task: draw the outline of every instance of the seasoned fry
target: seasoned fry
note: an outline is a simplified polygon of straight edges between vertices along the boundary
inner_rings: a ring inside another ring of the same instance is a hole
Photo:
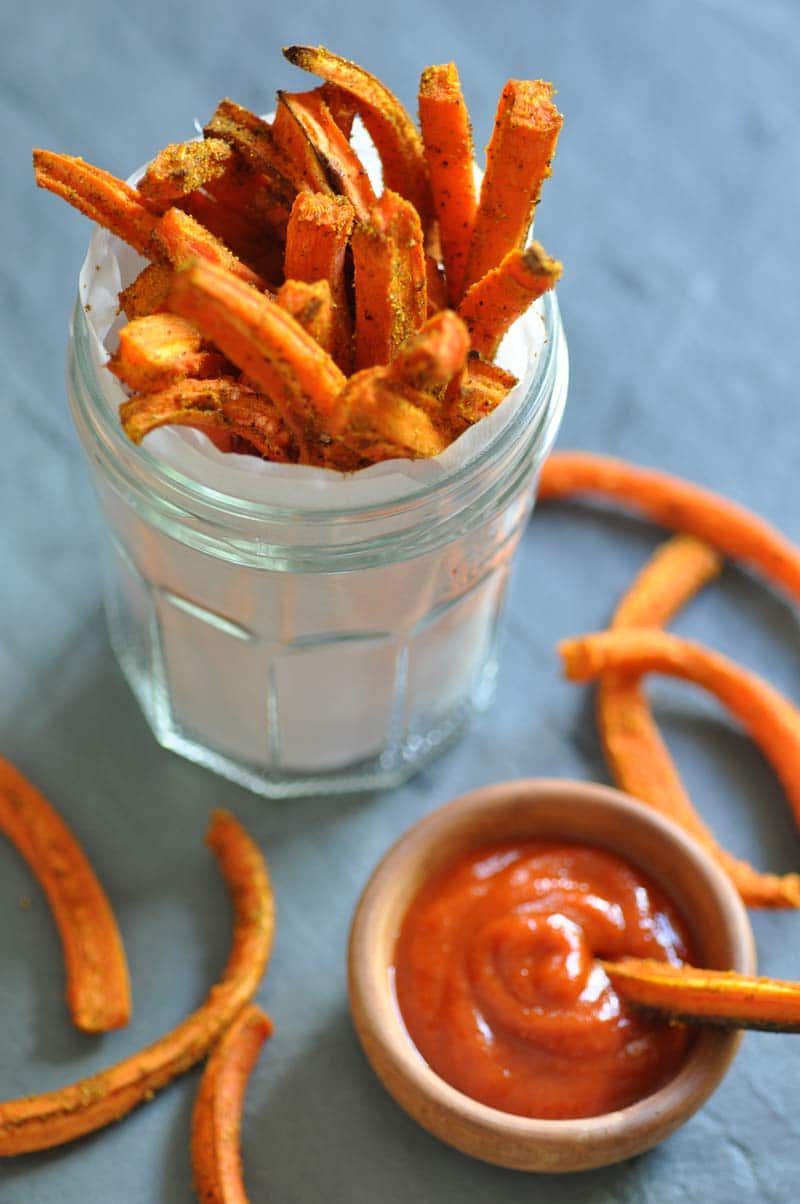
[[[300,132],[304,146],[304,152],[312,155],[325,185],[311,190],[325,193],[330,191],[328,180],[336,191],[349,199],[359,220],[367,219],[376,198],[366,170],[335,121],[325,101],[323,88],[303,93],[278,92],[280,104],[276,116],[276,138],[277,134],[277,119],[283,112],[291,115],[296,130]]]
[[[193,1114],[191,1147],[195,1191],[203,1204],[247,1204],[242,1174],[240,1135],[243,1106],[247,1083],[265,1040],[271,1036],[273,1027],[270,1018],[255,1005],[246,1005],[223,1035],[209,1057],[198,1091]]]
[[[171,314],[159,313],[133,320],[120,330],[119,347],[107,366],[113,373],[133,390],[143,392],[153,392],[167,387],[185,377],[206,378],[222,375],[225,370],[225,360],[218,352],[205,347],[201,333],[192,323]]]
[[[14,766],[0,757],[0,829],[15,846],[45,891],[61,940],[67,976],[67,1002],[74,1025],[86,1033],[99,1033],[127,1025],[131,1010],[129,978],[125,952],[111,906],[80,845],[56,811]]]
[[[427,315],[427,291],[425,255],[419,218],[413,206],[395,193],[386,190],[373,208],[369,221],[356,224],[351,240],[355,272],[355,360],[357,368],[361,369],[388,363],[405,340],[421,326]]]
[[[131,320],[149,315],[163,310],[172,284],[173,272],[169,265],[154,263],[147,266],[126,289],[122,290],[119,295],[119,308]]]
[[[247,109],[226,98],[220,102],[211,119],[204,129],[204,136],[221,139],[236,149],[252,168],[268,177],[273,187],[289,205],[297,189],[303,186],[302,167],[296,167],[276,144],[272,127],[265,121]]]
[[[663,472],[636,466],[621,460],[578,451],[552,454],[545,463],[540,477],[539,500],[557,499],[577,494],[601,494],[630,505],[660,526],[694,535],[731,558],[757,570],[769,581],[785,590],[796,602],[800,602],[800,550],[769,524],[743,507],[704,488]]]
[[[446,423],[453,439],[494,410],[518,382],[513,374],[481,358],[478,353],[470,353],[464,370],[460,376],[455,378],[446,398]]]
[[[656,629],[631,629],[610,631],[564,641],[559,646],[566,676],[573,681],[588,681],[608,670],[623,670],[635,677],[648,672],[657,672],[691,681],[714,694],[742,724],[770,761],[783,785],[796,819],[800,825],[800,779],[796,770],[800,759],[800,712],[782,695],[762,679],[721,655],[702,646]]]
[[[242,263],[256,272],[259,278],[277,287],[282,278],[283,246],[281,237],[271,228],[247,215],[217,200],[202,190],[189,195],[181,202],[180,207],[226,246]]]
[[[266,867],[257,845],[230,814],[219,810],[213,814],[207,841],[217,858],[231,894],[235,917],[232,950],[221,979],[211,990],[205,1002],[175,1028],[145,1048],[98,1074],[56,1091],[0,1103],[0,1156],[13,1156],[64,1144],[118,1120],[201,1059],[254,996],[266,966],[274,932],[274,905]]]
[[[332,53],[323,47],[293,46],[284,49],[284,54],[291,63],[340,87],[354,98],[358,112],[376,147],[382,163],[385,187],[408,199],[415,207],[425,228],[432,218],[432,203],[427,168],[421,139],[410,116],[394,94],[375,77],[359,66]]]
[[[628,1002],[666,1014],[673,1020],[763,1031],[800,1032],[800,983],[761,977],[746,976],[732,971],[712,970],[630,957],[614,961],[599,960],[599,964],[607,974],[612,984]]]
[[[236,156],[224,174],[206,185],[205,191],[223,206],[232,209],[257,227],[263,227],[264,236],[272,236],[283,240],[294,195],[285,196],[280,188],[276,188],[269,176],[250,167],[246,161]]]
[[[330,197],[318,194],[300,193],[295,200],[287,229],[284,269],[286,278],[308,282],[324,280],[329,284],[333,309],[332,356],[343,372],[349,372],[352,365],[352,324],[345,275],[346,252],[354,219],[354,210],[345,197]]]
[[[152,206],[162,211],[189,194],[203,187],[210,181],[224,174],[233,154],[231,147],[221,139],[209,138],[174,144],[170,144],[162,150],[150,164],[138,185],[139,194]]]
[[[350,140],[354,120],[357,110],[354,98],[347,92],[332,83],[325,82],[318,89],[333,118],[346,139]]]
[[[323,351],[295,320],[274,301],[250,288],[228,272],[213,265],[198,263],[195,267],[178,271],[170,298],[170,309],[195,322],[207,337],[273,400],[284,422],[295,438],[300,454],[307,463],[321,462],[320,436],[327,434],[345,378],[329,355]]]
[[[165,260],[176,269],[194,259],[198,259],[226,270],[241,281],[260,290],[266,289],[266,284],[258,274],[244,264],[226,247],[224,243],[183,210],[174,207],[167,210],[159,220],[153,230],[150,242],[151,257]]]
[[[328,195],[333,191],[324,167],[319,158],[303,127],[298,120],[294,108],[287,100],[287,94],[279,91],[275,116],[272,127],[274,141],[276,146],[287,160],[293,164],[295,173],[293,180],[297,187]],[[340,138],[342,133],[336,128]]]
[[[490,271],[469,289],[458,307],[458,312],[469,329],[473,348],[488,360],[493,358],[503,337],[513,322],[523,314],[533,302],[556,284],[562,273],[562,264],[549,256],[538,242],[533,242],[523,250],[515,249],[507,254],[498,267]]]
[[[400,387],[407,386],[411,389],[435,393],[445,388],[453,378],[464,367],[469,349],[469,338],[465,325],[453,311],[444,310],[429,318],[416,334],[410,336],[386,368],[386,380]]]
[[[311,284],[295,280],[286,280],[277,293],[276,300],[325,351],[332,353],[333,335],[333,311],[330,288],[327,280],[319,280]]]
[[[462,295],[462,285],[477,207],[477,198],[473,168],[474,151],[471,127],[456,66],[452,63],[428,67],[422,74],[419,91],[419,113],[424,152],[430,177],[434,212],[439,226],[449,297],[455,304]]]
[[[95,167],[81,159],[36,148],[33,153],[34,172],[37,185],[61,197],[71,205],[127,243],[142,255],[147,255],[150,238],[158,218],[136,190],[107,172]]]
[[[464,292],[498,265],[508,253],[525,242],[544,179],[548,176],[563,118],[554,105],[552,85],[543,81],[523,81],[509,80],[502,93],[491,139],[487,148],[486,171],[483,179],[463,283]]]
[[[598,722],[606,758],[618,786],[680,824],[709,851],[730,876],[747,905],[763,907],[800,906],[800,874],[775,875],[761,872],[722,849],[695,809],[655,723],[642,685],[625,673],[611,672],[602,674],[598,684],[597,705]],[[674,536],[657,550],[620,603],[612,621],[612,628],[655,627],[665,624],[695,592],[719,573],[723,560],[712,548],[691,536]]]
[[[187,426],[203,431],[219,446],[219,436],[223,437],[222,450],[231,436],[243,439],[264,458],[282,462],[290,462],[296,459],[296,452],[289,431],[271,399],[242,383],[228,379],[208,380],[190,380],[186,379],[159,392],[134,397],[120,406],[120,417],[126,435],[137,444],[154,429],[169,425]]]

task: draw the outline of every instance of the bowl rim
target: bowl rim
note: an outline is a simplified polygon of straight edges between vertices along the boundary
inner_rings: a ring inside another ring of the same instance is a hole
[[[348,951],[348,985],[351,1011],[359,1039],[370,1063],[396,1101],[428,1130],[460,1150],[496,1164],[531,1170],[574,1170],[609,1164],[647,1149],[671,1133],[701,1106],[725,1075],[743,1036],[736,1030],[701,1029],[676,1075],[654,1092],[622,1109],[594,1117],[562,1120],[523,1117],[501,1111],[468,1097],[445,1081],[425,1063],[404,1028],[391,983],[390,963],[382,956],[388,937],[376,945],[376,906],[406,888],[411,870],[450,838],[457,837],[452,849],[433,864],[442,864],[469,846],[470,827],[494,812],[534,809],[545,801],[603,809],[606,816],[638,826],[649,838],[667,844],[693,868],[706,896],[716,904],[726,927],[724,934],[731,952],[731,968],[744,973],[755,973],[756,955],[752,929],[744,906],[732,883],[710,856],[683,828],[633,797],[611,787],[574,780],[542,778],[496,783],[475,789],[435,809],[407,830],[387,851],[369,878],[353,914]],[[620,853],[658,882],[659,873],[610,841],[594,842]],[[686,901],[665,886],[679,907]],[[592,838],[578,834],[575,839],[592,843]]]

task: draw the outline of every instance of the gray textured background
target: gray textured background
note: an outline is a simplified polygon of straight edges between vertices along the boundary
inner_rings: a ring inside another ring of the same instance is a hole
[[[800,373],[797,215],[800,208],[800,10],[794,0],[582,0],[476,3],[305,4],[108,2],[3,5],[0,28],[2,262],[2,525],[0,529],[0,747],[50,795],[79,833],[117,908],[132,967],[136,1016],[126,1032],[91,1041],[72,1032],[65,1016],[60,949],[42,896],[9,846],[0,847],[0,1096],[23,1094],[72,1080],[145,1044],[195,1006],[224,960],[230,926],[226,895],[202,840],[208,810],[224,802],[257,834],[274,873],[280,916],[276,953],[259,997],[278,1027],[250,1086],[244,1135],[247,1186],[253,1201],[344,1204],[523,1201],[786,1201],[796,1198],[800,1038],[750,1035],[723,1086],[697,1117],[657,1151],[626,1164],[580,1177],[540,1179],[490,1168],[454,1153],[417,1128],[384,1094],[356,1046],[346,1007],[344,954],[349,915],[370,869],[388,844],[417,817],[464,789],[502,778],[544,774],[606,780],[586,691],[560,682],[553,644],[564,635],[599,626],[659,535],[633,520],[571,507],[541,508],[524,539],[511,589],[498,704],[447,757],[403,789],[378,797],[269,805],[156,748],[111,658],[100,611],[93,499],[64,398],[62,368],[68,315],[88,234],[86,221],[32,187],[29,154],[33,144],[77,153],[123,175],[167,141],[184,138],[224,94],[263,111],[276,87],[304,86],[277,52],[282,43],[319,40],[366,64],[413,106],[419,72],[429,61],[457,60],[481,145],[486,140],[497,95],[507,76],[553,78],[567,125],[537,223],[538,235],[567,265],[560,296],[572,354],[573,382],[560,446],[587,446],[678,471],[742,500],[800,539],[797,390]],[[187,1134],[197,1075],[190,1075],[119,1126],[67,1149],[0,1164],[1,1204],[89,1204],[112,1201],[182,1204],[192,1199]],[[770,768],[706,697],[660,680],[653,691],[665,730],[699,806],[731,848],[777,870],[798,866],[798,841]],[[799,699],[797,615],[738,570],[729,571],[679,618],[676,628],[732,653]],[[800,978],[800,916],[753,914],[763,972]]]

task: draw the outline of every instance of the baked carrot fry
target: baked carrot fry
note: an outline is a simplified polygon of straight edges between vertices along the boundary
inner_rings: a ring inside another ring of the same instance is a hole
[[[401,388],[406,386],[412,389],[435,393],[448,385],[453,378],[464,367],[469,349],[469,338],[465,325],[453,311],[443,310],[427,320],[416,334],[409,337],[386,368],[385,379]]]
[[[323,88],[303,93],[278,92],[280,102],[276,117],[283,111],[290,113],[296,127],[314,157],[326,183],[330,181],[336,192],[349,198],[359,219],[366,219],[376,199],[366,169],[335,121],[324,99]],[[325,187],[314,191],[328,192],[331,188]]]
[[[233,154],[230,144],[220,139],[209,138],[167,145],[149,165],[138,185],[138,191],[151,205],[162,211],[183,197],[205,186],[207,182],[223,174]]]
[[[154,227],[150,242],[151,257],[165,260],[176,268],[193,259],[198,259],[226,270],[245,283],[261,290],[267,287],[262,278],[238,259],[220,240],[182,209],[172,207],[165,212]]]
[[[800,1032],[800,983],[769,978],[745,976],[732,971],[709,970],[687,965],[677,965],[633,957],[612,961],[598,961],[614,986],[628,1002],[666,1014],[673,1020],[766,1031]]]
[[[346,139],[350,139],[354,120],[357,110],[354,98],[347,92],[332,83],[325,81],[318,90],[336,123]]]
[[[196,191],[180,201],[180,208],[187,213],[218,239],[244,264],[258,274],[261,279],[277,286],[283,276],[283,241],[277,232],[252,217],[221,202],[204,191]]]
[[[763,907],[800,906],[800,874],[777,875],[760,872],[721,848],[695,809],[655,723],[643,688],[626,673],[604,672],[598,683],[597,706],[598,722],[606,758],[618,786],[680,824],[709,851],[729,875],[747,905]],[[691,536],[681,535],[671,538],[657,550],[620,603],[612,621],[612,628],[655,627],[665,624],[694,593],[719,573],[723,560],[712,548]]]
[[[488,272],[468,290],[458,307],[458,312],[469,329],[473,348],[488,360],[493,358],[503,337],[513,322],[523,314],[533,302],[556,284],[562,273],[562,264],[548,255],[540,244],[534,241],[523,250],[515,249],[509,252],[497,267]]]
[[[284,200],[290,204],[293,194],[302,183],[302,174],[277,145],[270,124],[247,109],[226,98],[221,101],[208,124],[204,128],[205,137],[219,138],[231,145],[256,170],[268,176],[274,188],[282,194]]]
[[[271,1036],[273,1027],[270,1018],[255,1005],[246,1005],[222,1036],[208,1059],[199,1087],[193,1112],[191,1144],[195,1191],[203,1204],[248,1204],[243,1181],[240,1141],[242,1113],[247,1083],[265,1040]]]
[[[394,458],[425,458],[438,455],[448,443],[427,412],[433,400],[429,394],[406,387],[401,388],[394,382],[387,380],[385,367],[362,370],[350,377],[340,397],[340,434],[327,450],[326,463],[331,467],[350,472],[367,464]]]
[[[428,225],[432,216],[431,194],[422,141],[410,116],[394,94],[379,80],[359,66],[332,53],[323,47],[294,46],[284,49],[284,54],[291,63],[336,85],[353,96],[358,112],[376,147],[382,163],[385,187],[407,198],[416,208],[424,227]]]
[[[361,369],[388,363],[408,337],[420,328],[427,315],[427,291],[425,255],[419,217],[413,206],[396,193],[385,191],[372,209],[369,221],[358,223],[353,230],[351,242],[355,272],[355,360],[357,368]]]
[[[425,156],[430,176],[434,214],[438,221],[449,294],[454,303],[461,296],[468,251],[476,214],[477,202],[473,165],[475,156],[470,122],[455,63],[430,66],[422,74],[419,91],[419,116]]]
[[[294,171],[293,180],[298,187],[329,195],[333,191],[324,167],[306,133],[298,120],[293,106],[287,103],[286,94],[279,91],[277,95],[277,104],[272,129],[275,145],[293,165]]]
[[[276,189],[269,176],[252,168],[241,156],[236,156],[223,175],[207,183],[204,190],[222,205],[228,207],[257,225],[266,227],[265,233],[284,237],[291,207],[294,197],[286,198],[280,189]]]
[[[0,757],[0,829],[15,846],[43,888],[58,928],[65,960],[67,983],[66,997],[74,1025],[86,1033],[98,1033],[127,1025],[131,1010],[128,970],[124,949],[111,906],[80,845],[56,811],[14,766]]]
[[[213,816],[206,841],[217,857],[231,894],[235,917],[232,949],[222,977],[211,990],[204,1003],[175,1028],[145,1048],[97,1074],[59,1090],[0,1103],[0,1156],[17,1155],[65,1144],[118,1120],[201,1059],[249,1002],[257,990],[269,956],[274,928],[274,906],[267,871],[259,848],[232,815],[218,810]]]
[[[158,218],[135,189],[107,172],[95,167],[79,158],[37,149],[33,152],[34,173],[37,185],[63,198],[71,205],[127,243],[142,255],[147,255],[149,240]]]
[[[299,193],[294,203],[286,234],[284,270],[287,279],[307,281],[326,280],[330,288],[333,307],[332,355],[344,373],[349,372],[352,362],[352,324],[345,275],[346,253],[354,218],[352,204],[344,197],[330,197],[319,194]]]
[[[133,320],[120,330],[118,349],[109,362],[108,368],[134,391],[153,392],[166,387],[185,377],[204,378],[219,376],[225,371],[225,360],[219,353],[204,346],[203,336],[191,322],[171,314],[159,313]]]
[[[330,288],[327,280],[320,280],[310,283],[294,280],[286,280],[276,295],[276,300],[326,352],[332,353],[333,335],[333,311]]]
[[[245,439],[266,459],[285,462],[295,459],[294,448],[288,431],[272,401],[248,386],[229,379],[209,380],[191,380],[187,379],[158,392],[135,396],[120,406],[120,417],[125,434],[137,444],[154,429],[168,425],[188,426],[202,431],[216,442],[219,435],[233,435]]]
[[[486,165],[463,282],[465,291],[498,265],[508,253],[525,242],[544,179],[548,176],[563,118],[553,103],[553,86],[543,81],[523,81],[509,80],[501,95],[492,136],[487,149]]]
[[[126,289],[122,290],[119,295],[119,308],[131,320],[157,312],[163,309],[172,284],[173,272],[169,265],[152,263],[145,268]]]
[[[484,360],[476,353],[469,356],[463,372],[456,378],[448,391],[445,410],[447,426],[453,438],[494,410],[518,382],[513,374],[488,361]]]
[[[757,570],[768,580],[781,588],[796,602],[800,602],[800,550],[769,524],[741,506],[707,489],[657,470],[642,468],[620,460],[579,451],[555,453],[544,464],[540,478],[539,499],[556,499],[578,494],[601,494],[630,505],[660,526],[694,535],[731,558]]]
[[[199,263],[193,267],[177,273],[170,298],[171,309],[196,323],[208,339],[213,343],[273,400],[287,427],[294,436],[302,459],[307,463],[320,461],[319,436],[327,434],[345,378],[332,359],[294,319],[274,301],[250,288],[224,269]]]
[[[566,676],[573,681],[588,681],[608,670],[623,670],[636,677],[648,672],[658,672],[688,680],[713,693],[742,724],[770,761],[783,785],[796,819],[800,825],[800,779],[796,771],[800,756],[800,712],[782,695],[762,679],[725,657],[702,646],[656,629],[630,629],[609,631],[564,641],[559,646]]]

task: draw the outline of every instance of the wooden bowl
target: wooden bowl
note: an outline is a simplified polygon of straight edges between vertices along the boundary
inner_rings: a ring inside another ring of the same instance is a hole
[[[623,793],[597,785],[561,780],[525,780],[484,787],[441,807],[413,827],[387,852],[364,890],[354,916],[349,945],[349,990],[352,1018],[368,1060],[390,1094],[421,1126],[457,1149],[491,1163],[528,1171],[561,1172],[589,1169],[629,1158],[657,1144],[689,1118],[717,1087],[738,1049],[741,1033],[702,1028],[673,1079],[654,1093],[623,1109],[588,1119],[563,1120],[531,1119],[498,1111],[462,1094],[439,1077],[423,1060],[405,1030],[393,991],[391,970],[396,940],[405,912],[421,884],[442,866],[470,848],[513,838],[553,838],[592,844],[613,851],[639,867],[673,899],[688,921],[699,961],[707,967],[755,973],[755,946],[747,914],[732,884],[707,854],[681,829]]]

